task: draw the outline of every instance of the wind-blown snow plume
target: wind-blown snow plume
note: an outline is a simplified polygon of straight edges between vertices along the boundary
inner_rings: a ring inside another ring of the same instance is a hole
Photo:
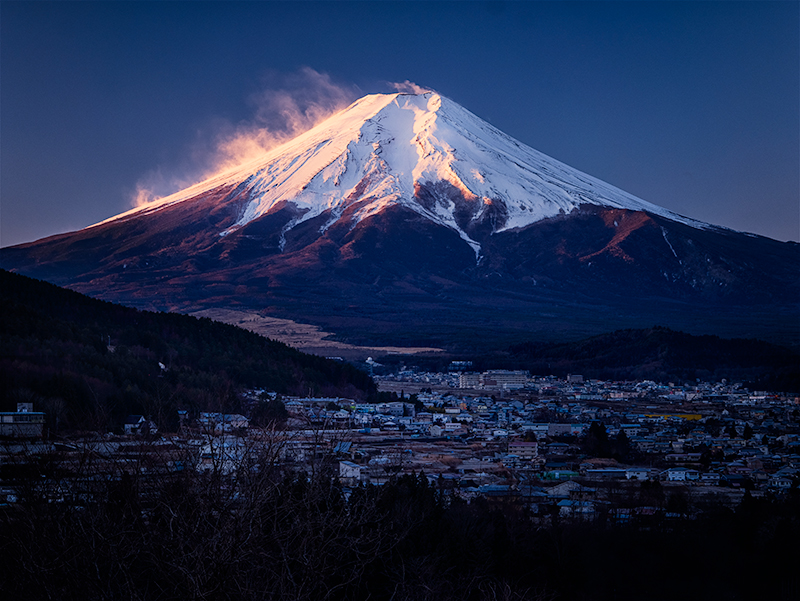
[[[281,144],[296,137],[349,105],[358,95],[356,90],[334,83],[328,75],[306,67],[297,73],[282,77],[281,87],[270,86],[250,98],[250,102],[255,108],[255,116],[252,122],[241,123],[232,130],[219,135],[216,161],[210,173],[206,173],[206,177],[252,160]]]
[[[266,76],[264,89],[248,98],[248,102],[253,108],[253,119],[235,124],[219,120],[211,126],[213,134],[202,136],[204,140],[196,141],[192,150],[187,153],[191,157],[190,164],[169,168],[157,168],[141,177],[131,195],[131,206],[138,208],[228,169],[259,157],[271,149],[292,139],[349,105],[360,94],[356,88],[338,84],[327,74],[305,67],[290,75],[273,73]]]
[[[389,82],[389,85],[399,93],[422,94],[435,91],[433,89],[421,86],[406,79],[405,81],[400,83],[394,82]]]
[[[140,180],[137,184],[136,189],[131,198],[131,207],[137,208],[148,204],[160,198],[151,188],[147,186]]]

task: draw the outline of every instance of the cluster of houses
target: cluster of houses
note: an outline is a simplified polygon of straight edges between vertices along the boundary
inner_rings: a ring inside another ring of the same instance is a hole
[[[517,501],[550,515],[595,516],[599,507],[624,510],[616,518],[627,519],[638,506],[640,515],[653,511],[654,504],[663,508],[672,497],[689,498],[693,507],[707,502],[737,504],[747,490],[753,495],[780,494],[797,486],[800,479],[800,400],[797,396],[748,391],[729,384],[663,385],[652,382],[612,382],[586,381],[577,374],[565,379],[532,378],[523,372],[491,372],[480,374],[411,374],[380,378],[383,389],[403,391],[398,401],[370,405],[340,398],[282,398],[290,416],[286,426],[291,439],[287,439],[281,460],[299,467],[318,455],[320,440],[338,464],[338,476],[343,485],[381,484],[400,474],[424,473],[432,485],[468,499],[478,496]],[[598,457],[585,442],[593,423],[600,424],[609,442],[625,441]],[[232,470],[245,447],[229,440],[225,465]],[[213,466],[211,446],[206,446],[206,470]],[[464,382],[476,382],[475,388],[462,388]],[[219,424],[233,418],[217,417]]]
[[[67,449],[63,443],[36,442],[41,446],[61,445],[60,451],[84,457],[87,447],[106,471],[135,469],[154,476],[182,469],[230,474],[272,461],[287,469],[307,470],[325,461],[346,488],[366,483],[379,485],[400,474],[425,474],[432,486],[469,500],[477,496],[527,505],[536,515],[588,518],[601,512],[623,521],[665,510],[686,514],[712,502],[736,505],[744,495],[778,495],[797,487],[800,480],[800,398],[794,395],[750,391],[728,383],[684,385],[631,382],[586,381],[577,374],[565,379],[533,377],[524,372],[496,370],[480,374],[404,372],[378,381],[382,389],[401,391],[397,401],[377,404],[361,403],[341,398],[283,397],[255,390],[248,396],[251,406],[277,399],[285,405],[289,418],[268,431],[253,427],[246,415],[206,412],[194,415],[179,411],[180,432],[172,434],[159,433],[157,425],[143,416],[129,416],[122,436],[109,436]],[[12,416],[14,424],[43,423],[44,417],[27,404]],[[15,445],[5,445],[0,461],[12,461]],[[147,446],[137,442],[145,436],[151,441]]]
[[[364,409],[340,403],[362,428],[352,450],[353,458],[340,461],[340,478],[349,483],[383,481],[388,467],[401,472],[424,472],[430,480],[468,498],[476,494],[520,498],[540,507],[542,499],[561,504],[561,515],[594,513],[600,501],[615,506],[636,504],[635,496],[649,484],[657,484],[662,505],[672,495],[689,498],[699,507],[706,499],[736,505],[747,490],[753,495],[779,495],[800,483],[800,397],[748,390],[729,384],[663,385],[647,381],[625,383],[586,381],[577,374],[566,379],[532,378],[518,372],[476,374],[405,374],[381,380],[386,390],[421,390],[407,401]],[[609,441],[624,440],[624,449],[596,458],[584,442],[592,422],[600,423]],[[472,390],[463,388],[464,383],[478,383]]]

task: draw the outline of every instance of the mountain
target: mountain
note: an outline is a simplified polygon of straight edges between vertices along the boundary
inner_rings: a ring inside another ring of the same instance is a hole
[[[698,222],[649,203],[569,167],[509,137],[450,100],[434,93],[366,96],[313,129],[257,159],[160,200],[82,230],[0,250],[0,267],[39,277],[97,297],[142,307],[187,312],[213,307],[244,308],[319,325],[353,341],[439,346],[462,350],[542,338],[576,337],[627,327],[650,327],[657,323],[690,332],[764,338],[796,345],[800,339],[800,246]]]

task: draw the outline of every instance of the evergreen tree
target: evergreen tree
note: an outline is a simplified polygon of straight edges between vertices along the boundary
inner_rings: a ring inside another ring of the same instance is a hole
[[[582,445],[583,451],[589,455],[597,457],[611,457],[611,447],[605,425],[598,421],[593,421],[583,439]]]

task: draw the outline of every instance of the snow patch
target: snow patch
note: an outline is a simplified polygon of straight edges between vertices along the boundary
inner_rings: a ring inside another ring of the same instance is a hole
[[[669,247],[676,259],[678,256],[676,252],[668,239],[666,230],[662,225],[661,229],[663,238]]]

